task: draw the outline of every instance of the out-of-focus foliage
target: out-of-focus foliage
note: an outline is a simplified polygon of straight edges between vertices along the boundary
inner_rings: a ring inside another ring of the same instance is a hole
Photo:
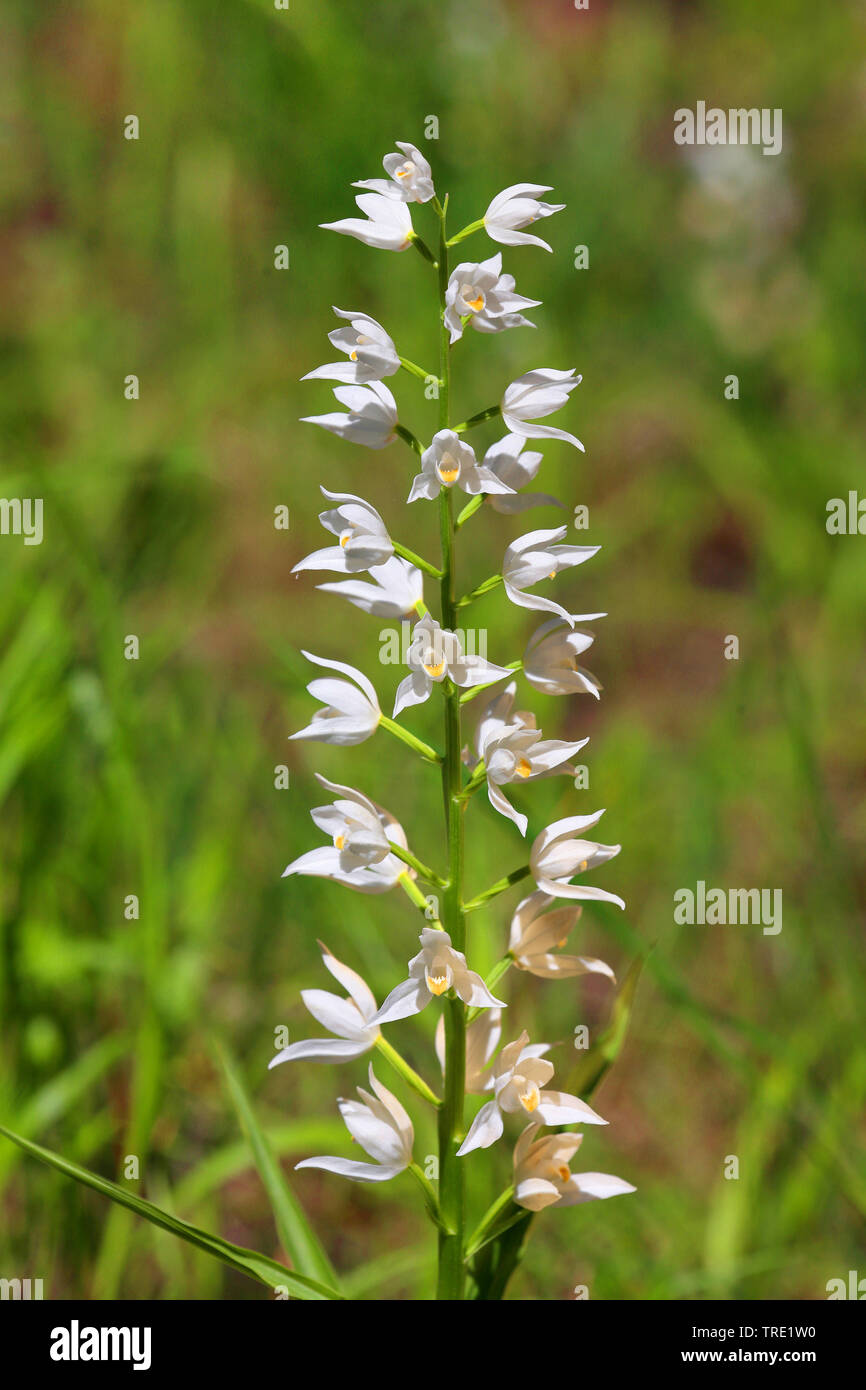
[[[316,228],[352,212],[350,180],[373,176],[396,138],[423,143],[424,117],[438,116],[440,139],[425,146],[457,227],[480,215],[495,192],[518,180],[552,184],[568,210],[544,225],[555,251],[504,250],[521,292],[545,301],[537,329],[460,343],[456,419],[490,404],[507,380],[536,365],[576,366],[585,377],[562,419],[588,448],[548,447],[539,486],[589,510],[596,559],[559,583],[575,611],[605,610],[590,663],[606,687],[601,701],[532,699],[549,732],[590,737],[588,792],[550,781],[533,792],[539,817],[607,807],[603,837],[625,847],[603,876],[629,909],[584,911],[580,947],[626,969],[651,944],[625,1047],[593,1101],[612,1124],[588,1135],[580,1159],[634,1181],[637,1195],[539,1218],[511,1296],[645,1298],[817,1298],[859,1261],[865,1211],[863,1010],[866,538],[827,536],[825,502],[863,484],[865,16],[857,4],[634,3],[480,0],[296,0],[283,12],[265,0],[13,3],[3,53],[2,495],[44,498],[44,544],[0,536],[0,1120],[121,1183],[129,1154],[141,1162],[134,1192],[238,1244],[281,1254],[267,1199],[223,1088],[210,1030],[226,1034],[284,1169],[307,1154],[346,1151],[334,1098],[363,1079],[364,1066],[267,1068],[277,1026],[308,1037],[299,988],[325,984],[316,938],[363,971],[381,1000],[414,952],[417,921],[404,899],[367,899],[314,880],[279,880],[285,862],[318,841],[306,811],[320,799],[313,769],[364,789],[401,818],[422,858],[442,862],[436,771],[409,763],[387,734],[344,754],[285,742],[312,712],[300,647],[362,666],[388,701],[400,673],[377,662],[380,627],[289,571],[319,541],[317,484],[363,493],[400,526],[413,460],[402,445],[367,454],[296,421],[329,408],[328,386],[298,379],[329,356],[330,304],[374,313],[413,361],[435,363],[434,289],[420,257],[381,254]],[[47,1296],[247,1298],[256,1288],[2,1144],[0,1275],[44,1278]],[[356,1296],[429,1297],[431,1235],[408,1177],[372,1191],[307,1171],[292,1182],[345,1283]],[[611,996],[603,981],[550,984],[515,974],[508,1024],[551,1042],[564,1077],[577,1024],[605,1027]],[[784,150],[676,148],[672,112],[697,102],[784,109]],[[672,894],[696,884],[784,889],[784,928],[675,926]],[[475,892],[520,861],[516,834],[477,800],[470,809],[468,887]],[[463,588],[484,579],[522,523],[482,514],[466,530]],[[493,661],[515,658],[533,624],[495,593],[478,606]],[[515,894],[472,918],[472,965],[485,970],[501,951]],[[422,1073],[435,1078],[432,1012],[392,1034]],[[434,409],[411,378],[397,382],[406,423],[429,437]],[[471,1202],[479,1215],[493,1195],[487,1162],[467,1159]],[[419,503],[406,542],[436,555],[435,516]],[[418,1156],[436,1151],[431,1120],[418,1115]],[[411,721],[424,738],[436,735],[434,701]],[[274,767],[290,764],[291,789],[275,790]],[[480,236],[460,248],[472,260],[488,253]],[[273,528],[277,506],[291,508],[290,531]],[[140,139],[122,138],[128,114],[139,116]],[[123,659],[127,635],[139,637],[140,660]],[[727,635],[739,637],[740,660],[723,659]],[[279,244],[290,247],[290,270],[273,269]],[[140,377],[140,399],[124,399],[127,375]],[[739,400],[724,399],[727,375],[739,376]],[[577,245],[589,247],[589,269],[572,267]]]

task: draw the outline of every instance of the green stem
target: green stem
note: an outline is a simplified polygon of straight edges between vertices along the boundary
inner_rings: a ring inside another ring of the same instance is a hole
[[[395,427],[395,433],[408,444],[413,451],[420,456],[423,452],[421,444],[415,435],[406,427],[399,423]]]
[[[463,906],[464,915],[472,912],[483,906],[493,898],[499,895],[531,874],[531,868],[528,863],[496,882],[492,886]]]
[[[414,247],[422,256],[427,261],[435,267],[439,264],[424,241],[414,231],[409,233],[409,240]]]
[[[409,1086],[430,1103],[437,1107],[441,1105],[441,1100],[389,1042],[380,1034],[375,1045],[377,1049]]]
[[[402,873],[397,879],[409,899],[424,915],[429,925],[434,929],[443,930],[442,924],[438,917],[430,917],[428,899],[417,886],[407,873]]]
[[[460,434],[484,422],[500,415],[501,411],[500,405],[496,404],[474,415],[462,423],[452,427],[455,433]]]
[[[457,607],[463,607],[490,592],[503,582],[503,577],[500,573],[490,577],[472,591],[458,600]]]
[[[509,953],[499,960],[490,972],[485,982],[488,990],[492,993],[499,982],[509,970],[514,961],[514,957]],[[483,1011],[480,1007],[469,1009],[467,1017],[467,1025],[472,1023]]]
[[[443,1233],[450,1234],[443,1218],[436,1190],[417,1163],[411,1162],[408,1170],[419,1185],[424,1196],[426,1206],[431,1218]]]
[[[392,545],[395,553],[408,561],[425,572],[436,580],[441,580],[441,570],[416,554],[403,544],[392,540]]]
[[[455,529],[459,529],[482,507],[484,500],[484,494],[478,494],[471,499],[458,515],[455,525]]]
[[[422,756],[425,760],[440,765],[443,759],[437,751],[400,725],[394,720],[382,714],[378,724]]]
[[[454,246],[475,232],[484,228],[484,218],[473,221],[468,224],[445,243],[447,247]]]
[[[414,869],[418,875],[435,887],[445,888],[445,881],[430,868],[421,861],[410,851],[401,847],[393,842],[389,841],[389,846],[392,854],[410,867]]]
[[[464,1171],[456,1152],[463,1132],[465,1084],[465,1006],[457,997],[444,1000],[445,1046],[444,1098],[439,1113],[439,1203],[446,1229],[439,1232],[437,1294],[439,1300],[462,1300],[464,1290],[463,1239],[464,1205]],[[449,860],[448,881],[444,896],[443,924],[456,950],[465,950],[465,925],[462,904],[463,846],[463,805],[460,796],[462,778],[459,692],[450,680],[445,683],[445,757],[441,768]],[[446,227],[447,197],[444,206],[435,205],[440,225],[439,268],[440,393],[439,402],[439,429],[448,428],[450,404],[450,335],[444,321],[448,275]],[[455,583],[453,549],[454,527],[451,489],[441,488],[439,502],[442,572],[440,587],[442,626],[452,630],[456,625]]]
[[[425,382],[437,379],[434,374],[427,372],[417,364],[406,358],[400,356],[399,360],[403,369]]]
[[[509,1208],[513,1206],[514,1188],[512,1184],[502,1192],[491,1205],[468,1241],[465,1259],[470,1259],[492,1236],[522,1213],[522,1208],[516,1208],[516,1212],[510,1212]]]
[[[463,693],[460,698],[461,705],[465,704],[478,697],[477,696],[490,689],[490,686],[497,682],[492,682],[488,684],[476,686],[471,688]],[[516,660],[506,664],[506,669],[517,671],[521,670],[523,666],[523,660]]]

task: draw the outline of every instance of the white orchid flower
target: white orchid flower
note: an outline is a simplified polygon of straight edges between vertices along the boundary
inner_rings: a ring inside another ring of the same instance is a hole
[[[345,311],[333,306],[334,314],[349,321],[349,326],[332,331],[328,336],[330,343],[348,356],[347,361],[326,364],[306,374],[301,380],[323,379],[358,385],[380,380],[400,370],[400,359],[393,341],[382,326],[372,317],[357,311]]]
[[[466,1094],[483,1094],[493,1088],[493,1074],[488,1066],[500,1042],[502,1012],[501,1008],[488,1008],[467,1026],[465,1048],[465,1079],[464,1086]],[[434,1043],[437,1056],[444,1078],[446,1063],[446,1052],[444,1015],[440,1015],[437,1024]]]
[[[589,546],[550,544],[567,535],[567,528],[563,526],[549,530],[540,530],[528,533],[511,543],[505,551],[502,570],[505,589],[508,597],[515,605],[532,610],[553,612],[570,624],[574,621],[566,608],[554,601],[537,594],[524,592],[531,586],[543,580],[553,578],[559,573],[582,563],[596,554],[601,547]]]
[[[569,880],[577,874],[592,870],[618,854],[622,846],[606,845],[584,839],[572,838],[573,833],[587,829],[596,824],[605,811],[601,810],[586,816],[569,817],[555,822],[543,830],[534,841],[530,853],[530,868],[538,888],[553,897],[610,902],[624,909],[625,903],[621,898],[602,889],[583,884],[572,884]]]
[[[332,1033],[335,1037],[300,1041],[284,1048],[268,1063],[271,1069],[287,1061],[302,1060],[317,1062],[334,1062],[356,1059],[372,1049],[379,1035],[378,1028],[369,1024],[377,1008],[374,996],[363,978],[333,955],[320,941],[323,964],[348,993],[348,999],[320,989],[301,991],[301,997],[308,1011],[321,1025]]]
[[[491,684],[510,675],[509,669],[491,664],[481,657],[465,653],[458,633],[440,627],[439,622],[426,614],[414,627],[407,655],[410,674],[401,681],[396,692],[393,718],[397,716],[405,707],[422,703],[428,699],[434,683],[441,683],[448,677],[457,685],[463,687]]]
[[[411,216],[405,201],[379,192],[369,192],[357,196],[354,201],[366,218],[349,218],[326,224],[318,224],[324,229],[328,229],[353,237],[374,248],[401,252],[410,246],[413,234]]]
[[[507,245],[531,244],[540,246],[548,251],[552,250],[549,244],[540,238],[520,230],[541,218],[545,218],[563,209],[565,205],[553,205],[538,201],[536,195],[551,191],[551,186],[522,183],[510,186],[494,197],[484,215],[483,222],[488,235],[495,241]]]
[[[366,188],[393,199],[399,199],[405,202],[428,203],[435,195],[430,164],[418,148],[409,142],[396,141],[397,149],[402,153],[388,153],[383,160],[383,165],[391,179],[357,180],[352,186]]]
[[[323,496],[338,503],[337,507],[319,514],[319,522],[338,538],[339,544],[313,552],[295,565],[292,572],[297,573],[306,570],[329,570],[341,573],[357,573],[382,564],[393,555],[393,546],[384,523],[376,508],[356,495],[331,492],[320,486]]]
[[[552,947],[563,947],[582,910],[580,907],[565,907],[547,911],[556,899],[543,892],[537,890],[524,899],[517,907],[510,925],[509,952],[517,968],[542,978],[570,978],[589,973],[603,974],[615,982],[615,975],[609,965],[599,959],[585,956],[570,956],[554,954]]]
[[[479,263],[461,263],[452,271],[446,291],[445,324],[449,331],[452,346],[462,335],[464,326],[462,320],[467,317],[471,327],[482,332],[493,333],[520,326],[535,326],[519,311],[539,305],[541,301],[529,299],[516,293],[514,276],[502,273],[502,255],[498,253],[489,259]]]
[[[331,782],[317,773],[316,778],[326,790],[336,793],[339,799],[329,806],[315,808],[309,813],[317,827],[331,838],[333,844],[306,852],[288,865],[282,877],[298,874],[326,878],[361,892],[373,894],[389,891],[404,873],[413,874],[389,849],[389,840],[403,849],[409,848],[405,833],[395,818],[357,790]]]
[[[561,773],[575,773],[568,760],[587,744],[588,738],[575,742],[544,740],[531,712],[513,711],[517,683],[511,683],[487,705],[479,718],[475,741],[478,758],[483,760],[489,801],[497,811],[511,820],[525,836],[528,817],[514,810],[501,788],[510,783],[537,779]]]
[[[398,420],[396,401],[388,388],[382,382],[373,382],[367,385],[334,387],[332,392],[339,402],[347,407],[348,413],[335,412],[313,417],[302,417],[302,422],[314,423],[344,439],[372,449],[382,449],[395,439]]]
[[[571,626],[580,622],[590,622],[606,616],[603,612],[580,615],[571,615],[565,620],[554,618],[547,621],[538,628],[529,639],[523,655],[523,675],[533,687],[545,694],[564,695],[575,693],[588,693],[598,699],[602,688],[596,677],[577,664],[576,658],[592,645],[594,637]]]
[[[318,678],[307,686],[308,693],[323,702],[323,708],[315,713],[310,724],[291,736],[291,740],[314,741],[340,746],[354,746],[364,741],[374,733],[381,719],[381,712],[374,687],[367,677],[351,665],[318,657],[304,650],[302,654],[313,664],[348,676],[355,684],[331,678]]]
[[[542,453],[533,451],[521,453],[527,440],[519,434],[508,434],[488,448],[483,460],[483,466],[514,491],[514,495],[491,495],[488,500],[489,505],[498,513],[507,515],[519,513],[536,506],[553,505],[560,507],[564,505],[559,499],[544,493],[529,493],[518,495],[518,491],[535,478],[543,457]]]
[[[567,402],[568,394],[581,383],[582,377],[571,370],[542,368],[528,372],[508,385],[503,396],[500,407],[504,423],[510,432],[533,438],[546,438],[563,439],[584,452],[584,445],[573,435],[556,427],[542,425],[534,422],[562,407]]]
[[[343,1120],[352,1137],[375,1161],[371,1164],[334,1156],[324,1156],[303,1160],[294,1166],[296,1170],[311,1168],[332,1172],[359,1182],[378,1182],[391,1179],[408,1168],[412,1160],[414,1132],[410,1118],[398,1099],[377,1080],[370,1065],[369,1082],[374,1095],[360,1087],[356,1088],[361,1102],[339,1098],[338,1105]]]
[[[401,618],[412,612],[423,598],[423,575],[419,568],[398,556],[393,556],[383,564],[369,567],[370,583],[355,580],[317,585],[318,590],[340,595],[362,611],[382,618]]]
[[[570,1162],[583,1140],[583,1134],[563,1133],[536,1138],[540,1128],[539,1124],[530,1124],[519,1137],[514,1152],[514,1202],[532,1211],[539,1211],[548,1206],[570,1206],[596,1199],[602,1199],[635,1191],[634,1186],[615,1176],[595,1172],[572,1174],[569,1167]]]
[[[450,488],[456,486],[471,496],[487,492],[510,493],[511,489],[484,466],[479,465],[472,447],[461,440],[453,430],[443,429],[435,434],[429,446],[421,455],[421,471],[414,478],[408,499],[409,503],[422,498],[431,500],[438,497],[442,487]]]
[[[477,1008],[506,1007],[505,1003],[493,996],[480,976],[467,967],[465,955],[452,947],[450,935],[441,929],[425,928],[420,935],[421,951],[410,961],[408,978],[393,989],[371,1021],[378,1026],[420,1013],[434,997],[439,997],[453,988],[458,997],[468,1006]]]
[[[524,1030],[518,1039],[504,1048],[494,1064],[494,1098],[480,1109],[458,1151],[460,1157],[478,1148],[488,1148],[500,1138],[504,1131],[503,1114],[537,1115],[544,1124],[554,1126],[578,1123],[604,1124],[608,1123],[579,1098],[561,1092],[542,1089],[554,1074],[553,1064],[538,1055],[538,1049],[529,1046],[529,1034]]]

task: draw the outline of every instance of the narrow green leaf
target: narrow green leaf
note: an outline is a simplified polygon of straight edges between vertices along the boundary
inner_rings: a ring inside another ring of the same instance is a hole
[[[332,1288],[286,1268],[269,1257],[226,1241],[165,1212],[151,1203],[125,1190],[114,1183],[45,1148],[22,1137],[0,1125],[0,1133],[29,1154],[63,1174],[90,1188],[172,1234],[205,1251],[224,1263],[271,1288],[286,1288],[291,1296],[307,1301],[321,1301],[342,1299],[342,1294]]]
[[[645,958],[637,958],[633,963],[615,999],[608,1024],[591,1048],[587,1050],[576,1064],[569,1076],[566,1090],[585,1099],[591,1096],[621,1051],[627,1032],[637,986],[644,963]]]
[[[217,1045],[231,1099],[271,1205],[278,1233],[283,1247],[301,1273],[331,1286],[338,1284],[338,1278],[328,1257],[311,1227],[299,1202],[289,1185],[266,1137],[258,1123],[250,1100],[236,1066],[223,1045]]]

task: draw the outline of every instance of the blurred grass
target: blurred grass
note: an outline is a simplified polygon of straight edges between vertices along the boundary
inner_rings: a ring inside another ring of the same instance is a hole
[[[301,646],[374,672],[379,627],[288,572],[319,541],[317,484],[360,492],[396,520],[412,464],[397,447],[370,455],[296,423],[328,407],[328,387],[297,380],[326,357],[331,303],[374,313],[420,363],[435,355],[427,272],[417,257],[380,255],[316,227],[352,212],[349,181],[374,175],[395,138],[420,140],[428,113],[441,122],[430,156],[458,227],[512,181],[550,182],[568,209],[544,227],[557,253],[504,252],[522,292],[544,300],[536,329],[460,344],[455,411],[465,415],[497,398],[505,381],[534,365],[578,366],[585,378],[567,413],[588,454],[548,446],[539,485],[589,509],[598,556],[563,586],[577,611],[608,610],[588,663],[606,686],[602,702],[532,699],[544,727],[591,738],[589,792],[540,785],[532,805],[540,817],[607,805],[603,836],[625,846],[608,875],[629,911],[585,910],[580,948],[611,960],[620,975],[651,945],[627,1044],[597,1101],[611,1128],[587,1137],[586,1163],[635,1181],[638,1195],[538,1220],[512,1296],[564,1297],[580,1282],[597,1298],[815,1298],[863,1257],[865,1064],[861,1056],[866,748],[863,539],[826,536],[825,501],[862,484],[864,329],[863,233],[864,19],[854,4],[601,4],[577,14],[564,2],[370,5],[298,0],[284,14],[263,1],[13,4],[3,65],[4,205],[0,347],[4,495],[45,498],[43,546],[0,537],[0,1114],[13,1129],[119,1181],[127,1153],[141,1157],[139,1193],[229,1240],[280,1257],[271,1212],[226,1100],[208,1039],[214,1022],[229,1039],[272,1147],[284,1164],[346,1142],[333,1101],[362,1078],[359,1067],[266,1069],[276,1026],[307,1036],[299,988],[324,984],[316,937],[363,972],[381,999],[413,952],[414,918],[404,905],[279,876],[287,861],[315,842],[313,769],[360,787],[399,815],[422,859],[442,863],[436,775],[373,742],[343,754],[284,741],[311,713]],[[0,1273],[44,1277],[49,1296],[251,1297],[246,1283],[2,1147]],[[427,1297],[431,1239],[407,1178],[372,1193],[308,1171],[292,1183],[350,1292]],[[674,108],[697,101],[784,108],[784,155],[772,160],[744,148],[685,161],[670,139]],[[557,986],[519,977],[508,1022],[554,1042],[563,1072],[575,1024],[604,1027],[610,997],[599,981]],[[696,882],[784,888],[784,929],[676,927],[672,892]],[[474,892],[518,861],[514,835],[478,799],[471,809],[467,886]],[[483,578],[520,525],[480,514],[465,552],[465,588]],[[495,660],[515,657],[532,625],[495,595],[477,606]],[[501,950],[512,898],[473,916],[472,962],[483,970]],[[413,1065],[433,1076],[432,1018],[395,1030]],[[432,418],[417,382],[398,382],[403,418],[424,435]],[[403,538],[435,555],[435,518],[423,515]],[[487,1205],[480,1164],[467,1169],[474,1208]],[[433,1125],[420,1116],[417,1153],[434,1152]],[[725,634],[740,636],[740,662],[722,660]],[[274,790],[273,767],[289,762],[291,790]],[[121,139],[126,114],[140,116],[141,140]],[[279,243],[291,247],[291,271],[272,270]],[[140,661],[122,659],[126,634],[140,636]],[[412,726],[436,737],[433,702]],[[571,268],[576,244],[590,246],[590,270]],[[271,525],[278,504],[292,509],[288,534]],[[139,375],[141,400],[124,400],[123,378]],[[739,375],[740,400],[723,399],[724,376]],[[740,1157],[740,1181],[723,1179],[728,1154]],[[140,895],[140,920],[123,918],[129,893]]]

